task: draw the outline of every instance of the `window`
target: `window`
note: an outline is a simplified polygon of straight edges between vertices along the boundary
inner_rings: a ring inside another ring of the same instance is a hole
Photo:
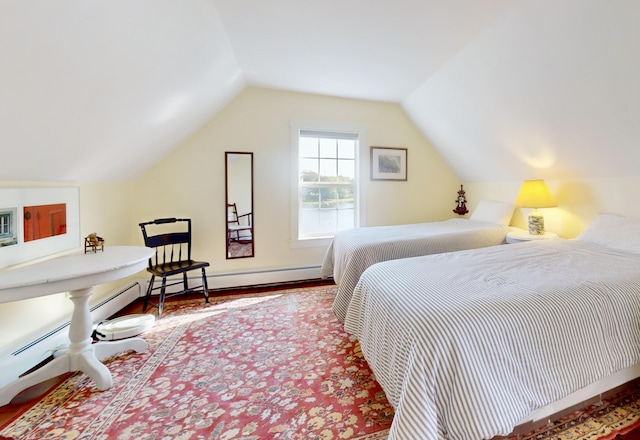
[[[17,244],[17,233],[15,223],[17,208],[12,208],[0,211],[0,247],[4,247]]]
[[[296,154],[298,161],[296,173],[296,194],[295,203],[297,216],[294,220],[293,240],[302,240],[330,238],[339,231],[359,226],[359,204],[358,163],[360,135],[358,131],[340,131],[297,129],[295,134]]]
[[[10,234],[11,232],[11,227],[12,223],[11,218],[11,214],[8,212],[3,212],[1,213],[0,214],[0,236],[6,236]]]

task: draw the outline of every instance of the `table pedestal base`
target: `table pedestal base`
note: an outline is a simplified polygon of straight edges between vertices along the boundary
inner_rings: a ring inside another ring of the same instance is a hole
[[[60,351],[55,355],[55,359],[34,371],[1,388],[0,389],[0,406],[8,404],[18,393],[32,386],[69,372],[79,371],[85,373],[95,381],[98,389],[103,390],[109,389],[113,383],[111,374],[106,366],[98,360],[128,350],[143,351],[149,346],[142,338],[133,338],[116,341],[103,341],[93,345],[91,336],[92,330],[92,323],[88,300],[92,293],[92,288],[87,288],[70,291],[70,299],[74,305],[69,331],[70,346]]]

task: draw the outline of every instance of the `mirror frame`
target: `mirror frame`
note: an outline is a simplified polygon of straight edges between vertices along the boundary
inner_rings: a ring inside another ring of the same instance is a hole
[[[227,151],[225,154],[225,244],[225,251],[226,259],[250,258],[255,256],[255,238],[254,207],[253,174],[253,152],[245,152]],[[249,212],[251,215],[251,253],[246,255],[232,256],[230,254],[230,244],[228,228],[228,205],[230,201],[229,199],[230,155],[248,155],[250,160],[250,168],[249,172],[250,182],[249,186],[250,190],[250,208]]]

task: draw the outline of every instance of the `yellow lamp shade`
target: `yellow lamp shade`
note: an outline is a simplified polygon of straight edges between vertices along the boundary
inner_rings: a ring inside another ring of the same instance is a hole
[[[531,180],[525,180],[521,187],[514,203],[516,207],[537,208],[543,208],[556,207],[557,203],[543,179],[533,179]]]
[[[542,179],[533,179],[531,180],[525,180],[522,185],[515,201],[514,205],[518,207],[531,208],[535,209],[528,217],[528,229],[530,234],[535,235],[544,235],[544,219],[541,213],[536,209],[541,208],[548,208],[558,206],[548,187]]]

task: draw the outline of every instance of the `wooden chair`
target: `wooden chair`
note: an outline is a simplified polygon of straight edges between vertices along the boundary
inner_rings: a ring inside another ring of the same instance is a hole
[[[242,214],[244,215],[238,215],[236,203],[227,204],[227,242],[228,244],[234,241],[240,242],[244,241],[249,242],[253,239],[252,220],[252,213]],[[240,234],[245,231],[248,235]]]
[[[155,254],[149,260],[147,271],[151,273],[151,278],[146,293],[143,309],[144,312],[148,305],[158,308],[158,319],[162,316],[165,298],[202,289],[206,301],[208,304],[208,288],[206,274],[206,268],[210,263],[201,261],[195,261],[191,259],[191,219],[162,218],[138,224],[141,228],[146,247],[155,248]],[[195,287],[189,287],[187,273],[194,270],[201,270],[202,284]],[[152,291],[160,289],[160,293],[157,305],[151,302]],[[166,294],[167,287],[182,284],[180,291]],[[167,283],[167,278],[176,275],[182,275],[182,280]],[[161,277],[161,286],[154,287],[155,277]]]

